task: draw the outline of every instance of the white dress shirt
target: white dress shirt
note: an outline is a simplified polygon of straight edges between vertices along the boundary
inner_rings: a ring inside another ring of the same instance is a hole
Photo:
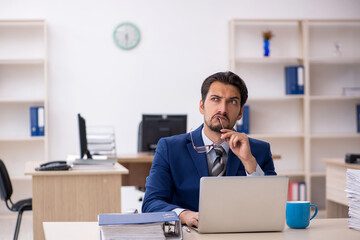
[[[216,154],[214,149],[212,148],[206,153],[208,166],[208,171],[210,172],[213,164],[216,159]],[[228,158],[228,154],[230,147],[227,141],[224,141],[221,145],[224,149],[225,151],[222,157],[225,165],[224,167],[226,168]],[[263,171],[257,163],[256,171],[251,174],[250,174],[245,170],[246,175],[249,176],[264,176],[264,172]],[[202,138],[205,146],[206,145],[210,145],[214,143],[205,135],[204,130],[203,128],[202,130]],[[180,208],[176,208],[171,211],[177,212],[175,213],[179,216],[182,211],[186,210],[187,209]]]
[[[211,171],[211,167],[216,159],[216,154],[214,149],[212,148],[205,154],[207,155],[207,159],[209,172]],[[225,170],[226,168],[226,166],[228,157],[228,153],[230,148],[228,143],[229,142],[225,141],[220,145],[224,148],[225,152],[222,157],[225,165]],[[264,172],[263,171],[257,163],[256,171],[251,174],[250,174],[245,170],[246,175],[249,176],[264,176]],[[210,145],[214,143],[205,135],[204,130],[203,128],[202,130],[202,138],[205,146],[206,145]]]

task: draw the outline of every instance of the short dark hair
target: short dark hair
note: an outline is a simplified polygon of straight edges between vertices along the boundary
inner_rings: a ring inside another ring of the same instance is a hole
[[[245,104],[247,100],[248,96],[248,91],[245,83],[239,76],[234,73],[230,71],[226,71],[228,72],[219,72],[212,75],[205,79],[202,85],[201,90],[202,100],[204,104],[204,102],[209,90],[212,83],[217,82],[217,81],[225,84],[229,84],[235,86],[239,91],[241,99],[241,106],[242,108]]]

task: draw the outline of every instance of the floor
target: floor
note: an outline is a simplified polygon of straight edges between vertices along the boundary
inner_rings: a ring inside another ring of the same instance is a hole
[[[122,196],[123,196],[121,204],[123,213],[132,212],[136,209],[140,212],[141,208],[142,201],[144,194],[144,192],[138,190],[134,187],[122,187]],[[0,240],[8,240],[13,239],[13,236],[16,222],[17,214],[11,213],[7,214],[0,214]],[[33,240],[32,219],[32,212],[25,212],[23,215],[23,219],[21,224],[19,236],[19,240]],[[320,210],[316,218],[325,218],[325,210]]]
[[[7,214],[1,214],[0,217],[0,240],[8,240],[13,239],[14,232],[16,223],[17,215],[16,213],[11,213]],[[21,240],[31,240],[33,239],[32,218],[32,212],[25,212],[23,215],[18,239]]]

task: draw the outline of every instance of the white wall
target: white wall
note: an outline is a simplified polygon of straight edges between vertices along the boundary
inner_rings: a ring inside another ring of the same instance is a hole
[[[81,113],[86,119],[88,125],[113,125],[116,129],[118,153],[136,152],[138,124],[142,113],[188,113],[188,129],[197,127],[203,120],[198,111],[201,83],[210,74],[228,69],[227,52],[228,43],[227,32],[227,21],[233,18],[295,19],[312,18],[344,19],[349,18],[360,18],[360,0],[302,0],[171,0],[74,0],[51,1],[47,0],[0,0],[0,19],[8,19],[45,18],[48,24],[49,102],[49,133],[50,159],[62,159],[69,153],[78,153],[78,134],[76,114]],[[129,21],[135,23],[140,29],[142,36],[140,45],[132,51],[124,51],[116,47],[112,39],[113,30],[120,22]]]

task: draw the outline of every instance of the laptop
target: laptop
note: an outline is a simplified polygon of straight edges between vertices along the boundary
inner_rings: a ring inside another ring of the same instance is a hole
[[[285,224],[287,195],[289,178],[285,176],[267,176],[255,177],[238,176],[234,177],[202,177],[200,181],[199,217],[198,232],[203,233],[219,233],[242,232],[277,231],[283,231]]]

